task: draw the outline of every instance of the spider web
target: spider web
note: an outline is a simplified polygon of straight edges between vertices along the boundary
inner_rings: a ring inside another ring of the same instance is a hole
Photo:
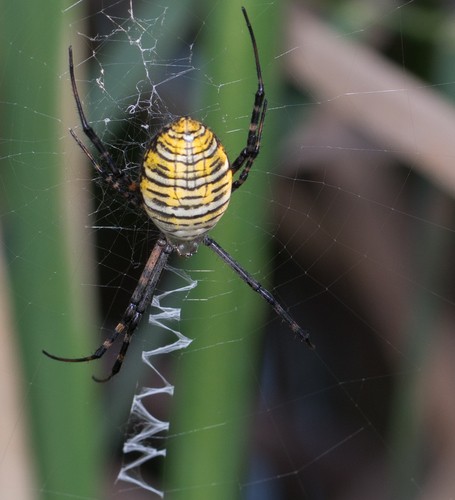
[[[142,359],[155,373],[162,382],[161,387],[153,388],[142,388],[140,392],[134,396],[129,419],[134,422],[134,433],[124,442],[123,449],[126,459],[133,454],[138,454],[138,457],[124,464],[119,472],[118,479],[135,484],[161,497],[164,495],[162,491],[147,483],[141,474],[140,467],[155,458],[160,458],[166,455],[166,448],[157,448],[150,444],[153,438],[163,438],[162,433],[168,431],[169,423],[156,418],[146,406],[150,399],[153,403],[153,396],[162,395],[173,396],[174,388],[156,368],[153,363],[154,357],[171,353],[178,350],[185,349],[192,341],[180,333],[175,327],[181,319],[181,309],[167,306],[161,303],[171,295],[183,293],[185,297],[198,283],[190,279],[184,272],[172,270],[188,284],[153,297],[152,306],[160,311],[150,315],[150,324],[159,329],[163,328],[176,336],[178,340],[170,344],[142,353]]]
[[[21,132],[25,126],[19,118],[12,118],[13,129],[2,132],[2,173],[8,172],[20,188],[17,195],[2,175],[0,199],[6,264],[29,274],[44,266],[48,280],[41,282],[42,294],[56,287],[61,271],[34,255],[36,243],[46,238],[50,248],[58,241],[45,224],[50,216],[38,208],[52,193],[66,191],[65,202],[76,219],[52,218],[52,226],[84,228],[80,237],[71,241],[71,275],[75,277],[73,296],[90,295],[89,304],[95,306],[99,295],[100,321],[87,321],[75,338],[87,333],[88,341],[73,341],[72,333],[57,326],[69,305],[33,296],[29,289],[13,289],[12,299],[20,301],[10,329],[32,318],[35,322],[23,345],[40,338],[32,353],[20,356],[32,361],[15,391],[20,396],[16,406],[6,404],[0,488],[13,476],[8,463],[15,463],[12,445],[23,426],[40,419],[30,410],[37,399],[49,407],[52,422],[69,409],[92,418],[70,429],[79,436],[88,428],[96,449],[109,446],[108,480],[102,456],[95,456],[99,476],[104,477],[103,495],[65,482],[55,487],[55,476],[70,477],[76,469],[82,479],[94,465],[82,446],[80,467],[71,444],[42,476],[29,451],[29,469],[20,464],[11,469],[35,471],[13,485],[28,484],[24,498],[244,498],[246,500],[310,498],[454,498],[455,428],[452,263],[454,149],[452,8],[448,3],[430,7],[415,1],[319,2],[316,13],[310,6],[280,11],[281,19],[269,17],[279,3],[245,2],[256,33],[269,101],[263,148],[249,180],[236,195],[213,237],[277,296],[297,321],[310,331],[317,349],[311,353],[288,333],[261,301],[204,247],[189,261],[176,260],[164,271],[149,321],[135,335],[122,372],[108,386],[79,389],[79,381],[110,368],[112,357],[95,366],[53,365],[39,358],[41,348],[72,355],[89,354],[98,324],[102,324],[100,340],[112,331],[118,322],[157,235],[146,219],[114,197],[78,157],[76,165],[67,164],[77,151],[70,142],[62,149]],[[232,160],[245,140],[256,82],[252,57],[243,69],[236,56],[243,51],[252,56],[239,6],[230,35],[219,45],[207,43],[211,30],[221,29],[223,4],[136,1],[76,2],[64,10],[68,32],[61,45],[73,44],[76,78],[90,122],[117,162],[134,175],[152,133],[163,123],[185,113],[213,127]],[[62,114],[49,117],[41,98],[44,86],[37,81],[33,99],[1,100],[2,109],[22,113],[31,123],[40,116],[59,122],[60,139],[67,136],[67,122],[84,142],[70,95],[71,116],[63,125]],[[23,64],[32,60],[48,76],[69,90],[67,67],[52,74],[47,56],[25,49],[25,33],[6,40],[7,55]],[[29,440],[51,450],[70,433],[66,426],[31,427]],[[40,160],[59,155],[65,174],[73,175],[42,184],[28,176],[42,171]],[[32,238],[14,247],[15,233],[32,211],[40,214]],[[247,103],[235,109],[222,104],[230,91]],[[95,248],[97,267],[86,269],[84,248]],[[89,413],[101,394],[105,396],[99,422]],[[38,313],[43,308],[52,321],[39,327]],[[16,370],[2,361],[5,381]],[[71,382],[52,385],[63,374],[70,373]],[[148,353],[145,370],[138,363],[141,351]],[[219,450],[219,435],[229,436],[225,449]],[[244,450],[241,459],[228,456],[231,449]],[[190,279],[172,269],[185,267]],[[0,496],[19,498],[15,489]],[[187,349],[182,332],[193,341]],[[204,463],[206,475],[199,473],[198,464]],[[213,474],[209,465],[225,469]]]

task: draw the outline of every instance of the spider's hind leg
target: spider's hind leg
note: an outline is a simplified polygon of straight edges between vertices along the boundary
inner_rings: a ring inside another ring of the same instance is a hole
[[[242,10],[249,33],[253,49],[256,68],[258,86],[255,96],[249,127],[246,146],[241,151],[237,158],[232,162],[231,167],[233,175],[241,168],[242,168],[239,178],[232,183],[232,191],[238,189],[246,180],[256,157],[259,153],[263,128],[267,107],[267,101],[265,98],[265,91],[257,44],[253,30],[246,11],[242,6]]]
[[[69,56],[69,66],[70,76],[73,94],[80,119],[83,132],[100,154],[100,159],[98,162],[87,148],[77,136],[71,128],[70,131],[71,135],[99,174],[109,186],[118,192],[134,206],[141,206],[142,200],[139,189],[139,183],[133,180],[125,170],[117,167],[111,155],[104,144],[90,125],[85,115],[79,95],[75,78],[72,48],[70,45],[68,52]]]

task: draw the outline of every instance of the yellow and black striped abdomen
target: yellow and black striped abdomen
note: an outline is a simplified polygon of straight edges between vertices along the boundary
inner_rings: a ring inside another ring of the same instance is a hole
[[[187,117],[183,117],[166,126],[156,135],[144,157],[140,187],[146,212],[155,224],[166,236],[170,242],[176,245],[187,242],[197,241],[217,223],[227,208],[231,194],[232,174],[226,154],[223,147],[211,130],[199,122]]]

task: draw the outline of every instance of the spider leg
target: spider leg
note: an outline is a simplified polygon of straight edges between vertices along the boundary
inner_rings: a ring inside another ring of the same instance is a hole
[[[314,346],[310,339],[308,331],[302,329],[297,323],[286,311],[276,298],[256,280],[245,270],[218,244],[211,238],[206,236],[203,241],[204,244],[211,249],[230,267],[256,292],[265,300],[270,304],[280,318],[287,323],[291,330],[301,338],[312,350]]]
[[[164,241],[164,239],[156,244],[142,274],[137,287],[133,295],[133,299],[128,308],[121,323],[123,323],[123,343],[110,373],[107,377],[102,379],[95,377],[92,378],[98,382],[105,382],[111,379],[120,370],[130,344],[131,339],[146,309],[150,304],[157,284],[166,263],[173,250],[172,246]],[[137,304],[133,304],[134,299],[138,300]]]
[[[146,309],[150,303],[158,281],[170,254],[172,253],[173,247],[165,241],[162,235],[155,245],[141,275],[137,286],[132,296],[129,304],[120,322],[116,327],[114,331],[92,355],[78,358],[68,358],[53,355],[43,350],[44,354],[53,359],[65,362],[85,362],[94,360],[102,357],[115,341],[119,335],[123,335],[123,342],[120,350],[109,376],[103,379],[92,377],[99,382],[104,382],[110,379],[120,370],[130,343],[132,337]]]
[[[254,161],[259,153],[265,116],[267,108],[267,102],[265,99],[263,105],[259,122],[257,129],[257,133],[255,133],[255,143],[251,145],[251,150],[248,149],[248,146],[244,149],[234,163],[238,161],[242,161],[237,169],[241,167],[244,163],[245,165],[240,174],[238,179],[232,183],[232,191],[234,191],[238,188],[245,182],[248,177],[249,172],[252,166]]]
[[[252,43],[256,67],[258,86],[255,96],[253,108],[249,128],[246,147],[244,147],[237,158],[232,162],[231,169],[234,175],[242,166],[243,168],[239,177],[232,185],[233,192],[242,185],[246,180],[255,159],[259,153],[263,128],[267,107],[267,101],[265,98],[265,92],[260,63],[258,50],[253,30],[244,7],[241,8],[243,12]]]
[[[69,56],[69,66],[71,85],[83,132],[101,155],[100,162],[97,162],[93,156],[83,144],[71,128],[70,133],[94,167],[108,185],[121,194],[130,202],[136,206],[141,205],[142,201],[139,190],[139,184],[131,179],[125,171],[118,168],[109,152],[101,140],[89,124],[85,116],[78,92],[75,77],[73,60],[72,47],[70,46],[68,50]],[[105,167],[101,167],[100,163],[105,165]]]

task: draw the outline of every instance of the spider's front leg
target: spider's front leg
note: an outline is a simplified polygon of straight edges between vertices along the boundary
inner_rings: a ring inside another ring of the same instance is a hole
[[[56,360],[66,362],[86,362],[101,358],[105,353],[113,344],[119,335],[123,335],[123,342],[110,374],[105,378],[101,379],[93,376],[93,379],[98,382],[105,382],[112,378],[120,369],[122,365],[132,337],[146,309],[151,302],[157,283],[168,259],[174,248],[161,236],[157,242],[147,262],[128,306],[121,320],[114,331],[92,355],[78,358],[68,358],[53,355],[43,350],[44,355]]]
[[[300,339],[306,343],[309,348],[314,349],[314,346],[310,339],[309,332],[300,327],[300,326],[287,312],[277,299],[254,278],[227,252],[214,240],[207,236],[203,239],[203,243],[215,253],[235,272],[239,275],[242,280],[250,286],[252,290],[259,294],[264,300],[270,304],[280,318],[288,325],[292,332],[296,334]]]

